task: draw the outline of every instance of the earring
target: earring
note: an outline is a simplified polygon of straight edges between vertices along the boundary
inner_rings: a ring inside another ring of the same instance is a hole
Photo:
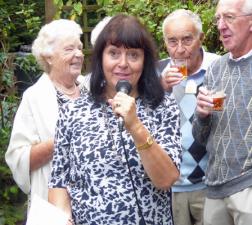
[[[101,87],[104,88],[106,85],[106,80],[103,80],[101,83]]]

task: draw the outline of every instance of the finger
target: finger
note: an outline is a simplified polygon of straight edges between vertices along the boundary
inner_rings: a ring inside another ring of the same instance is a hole
[[[204,86],[201,86],[199,89],[199,93],[203,94],[204,95],[208,95],[209,94],[209,90]]]
[[[169,75],[171,73],[177,73],[178,72],[178,68],[169,68],[171,67],[168,68],[163,70],[162,74],[160,75],[164,76]]]
[[[169,73],[165,73],[163,77],[168,78],[166,77],[170,78],[168,77],[177,78],[182,78],[183,76],[183,74],[178,72],[167,72]]]
[[[204,108],[197,106],[196,109],[197,112],[200,117],[206,117],[211,114],[212,111],[208,108],[206,107]]]

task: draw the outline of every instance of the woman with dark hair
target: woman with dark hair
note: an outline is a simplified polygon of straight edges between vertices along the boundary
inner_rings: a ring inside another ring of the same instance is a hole
[[[142,73],[137,83],[137,89],[139,97],[143,98],[145,101],[149,101],[154,108],[162,101],[164,94],[163,89],[160,84],[158,76],[156,76],[156,71],[155,67],[156,59],[155,51],[156,47],[153,42],[152,38],[146,29],[135,17],[131,17],[121,14],[116,17],[111,19],[110,26],[103,30],[102,35],[99,35],[97,39],[94,47],[92,64],[91,91],[92,95],[98,100],[103,99],[104,87],[104,80],[105,82],[104,72],[102,66],[103,52],[109,43],[110,44],[118,47],[122,46],[127,49],[134,48],[138,49],[142,49],[144,53],[144,61]]]
[[[93,52],[92,73],[90,84],[90,93],[67,105],[62,111],[58,124],[56,132],[55,151],[53,159],[53,168],[49,185],[49,201],[69,214],[71,224],[125,224],[129,225],[144,224],[160,225],[167,224],[173,224],[171,215],[170,190],[171,185],[178,179],[181,159],[181,152],[179,122],[179,112],[175,101],[170,95],[164,93],[155,69],[155,48],[152,38],[143,25],[134,17],[120,14],[112,18],[96,40]]]

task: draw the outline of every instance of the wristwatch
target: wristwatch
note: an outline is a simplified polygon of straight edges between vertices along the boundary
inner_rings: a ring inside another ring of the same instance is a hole
[[[150,148],[148,147],[152,147],[150,146],[154,143],[154,139],[150,134],[147,138],[146,143],[143,144],[138,146],[137,147],[138,150],[144,150]]]

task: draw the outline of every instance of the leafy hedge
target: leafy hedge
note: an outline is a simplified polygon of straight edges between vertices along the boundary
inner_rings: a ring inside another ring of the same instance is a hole
[[[44,2],[38,0],[34,1],[0,0],[0,80],[0,162],[0,225],[14,225],[23,221],[26,213],[26,197],[17,186],[12,178],[12,175],[8,167],[5,162],[4,155],[8,145],[13,120],[20,98],[17,91],[18,81],[14,73],[14,72],[18,67],[29,73],[33,70],[37,69],[37,65],[34,63],[34,59],[18,56],[15,52],[20,51],[20,46],[25,45],[29,45],[32,41],[40,28],[45,13],[39,9],[44,8]]]
[[[224,52],[224,51],[218,39],[217,30],[213,22],[212,23],[215,10],[215,5],[212,0],[190,0],[186,1],[180,0],[158,0],[154,1],[148,0],[97,0],[98,4],[101,6],[101,10],[105,10],[106,14],[112,16],[120,12],[124,12],[139,17],[142,22],[146,25],[154,37],[159,47],[159,54],[160,58],[167,56],[162,35],[162,23],[164,19],[168,14],[177,9],[183,8],[188,9],[198,14],[201,18],[203,25],[203,30],[205,34],[205,39],[203,44],[206,50],[211,52],[215,52],[220,54]]]

